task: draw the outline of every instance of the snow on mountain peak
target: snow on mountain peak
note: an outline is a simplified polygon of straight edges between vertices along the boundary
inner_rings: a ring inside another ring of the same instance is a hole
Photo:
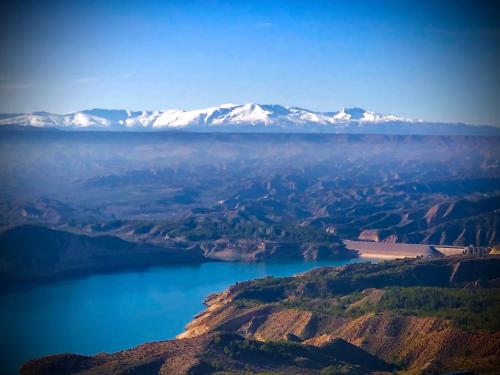
[[[344,108],[336,112],[319,112],[297,107],[251,103],[237,104],[228,103],[215,107],[193,110],[186,110],[171,109],[159,111],[137,111],[101,109],[97,108],[60,115],[43,112],[7,115],[0,115],[0,125],[10,124],[43,127],[51,127],[71,129],[92,128],[117,130],[124,129],[166,129],[170,128],[183,129],[226,128],[256,127],[274,128],[293,131],[299,129],[317,129],[327,130],[337,126],[343,127],[347,124],[357,126],[367,123],[398,121],[403,119],[392,115],[383,115],[357,108]]]

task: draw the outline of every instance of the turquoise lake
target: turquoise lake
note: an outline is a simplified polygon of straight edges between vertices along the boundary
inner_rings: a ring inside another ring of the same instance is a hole
[[[259,263],[227,263],[219,262],[190,265],[176,265],[152,268],[142,271],[102,274],[48,284],[33,288],[0,295],[1,307],[0,329],[2,342],[0,348],[1,374],[16,373],[22,363],[32,358],[55,353],[67,353],[94,354],[100,352],[114,352],[148,342],[174,338],[196,314],[204,309],[203,301],[209,294],[223,290],[233,283],[268,276],[287,276],[306,271],[319,266],[338,265],[368,260],[353,259],[345,261]]]

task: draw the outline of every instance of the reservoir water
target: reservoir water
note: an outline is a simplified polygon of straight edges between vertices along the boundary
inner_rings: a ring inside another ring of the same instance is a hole
[[[151,268],[144,271],[103,274],[53,283],[25,290],[1,294],[0,329],[2,344],[0,348],[1,374],[17,373],[19,366],[29,359],[49,354],[64,353],[94,354],[100,352],[114,352],[148,342],[174,338],[195,315],[204,309],[203,301],[209,294],[223,290],[233,283],[268,276],[287,276],[306,271],[319,266],[338,265],[362,261],[358,258],[342,261],[259,263],[208,263],[192,265],[176,265]]]

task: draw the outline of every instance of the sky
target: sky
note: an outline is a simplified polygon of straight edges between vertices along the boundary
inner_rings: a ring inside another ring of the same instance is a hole
[[[204,108],[226,103],[254,103],[291,105],[321,111],[331,111],[346,107],[357,106],[373,111],[432,121],[455,122],[500,126],[500,48],[500,1],[408,1],[312,1],[144,1],[110,0],[36,1],[16,0],[4,5],[0,17],[0,113],[43,111],[62,113],[91,108],[119,108],[135,110],[186,109]]]

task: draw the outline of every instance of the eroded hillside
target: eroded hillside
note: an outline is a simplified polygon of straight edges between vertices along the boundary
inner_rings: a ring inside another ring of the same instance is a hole
[[[0,224],[4,227],[29,223],[91,235],[108,234],[128,241],[153,243],[168,247],[188,248],[199,245],[211,258],[230,260],[256,260],[280,252],[291,244],[298,246],[306,258],[314,257],[340,238],[451,245],[493,245],[500,240],[499,222],[500,194],[500,150],[498,137],[341,135],[261,134],[193,134],[185,133],[121,134],[2,131],[0,135]],[[258,250],[264,240],[269,251]]]
[[[176,340],[147,344],[127,351],[90,357],[71,355],[52,356],[29,362],[22,369],[21,374],[47,374],[56,369],[59,373],[102,374],[146,373],[151,374],[194,374],[259,372],[315,374],[346,373],[352,374],[383,373],[437,374],[465,369],[480,374],[497,374],[500,355],[500,258],[491,256],[480,258],[457,257],[432,260],[410,259],[370,264],[356,264],[335,268],[322,268],[298,276],[285,278],[268,278],[237,284],[222,293],[210,296],[206,301],[207,310],[196,317]]]

